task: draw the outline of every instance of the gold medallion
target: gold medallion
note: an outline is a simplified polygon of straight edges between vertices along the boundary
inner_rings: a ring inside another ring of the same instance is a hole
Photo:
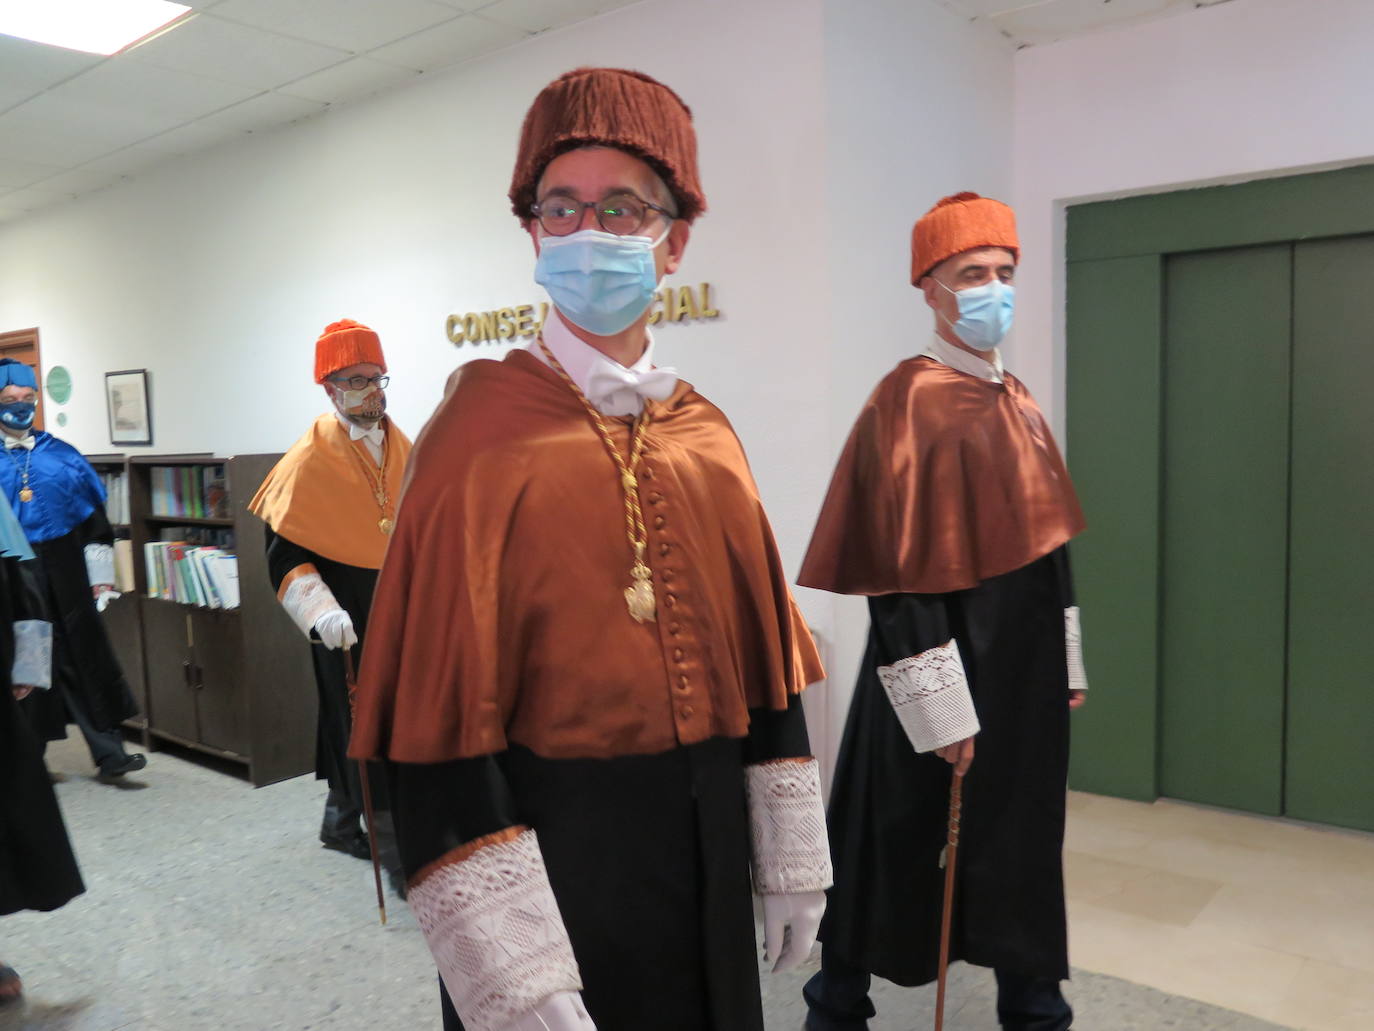
[[[19,497],[22,502],[30,502],[34,496],[34,492],[29,488],[26,487],[20,490]]]
[[[656,605],[651,572],[647,566],[638,561],[632,570],[633,584],[624,590],[624,594],[630,614],[639,623],[655,621]]]
[[[378,524],[379,528],[384,535],[391,535],[394,529],[394,521],[388,517],[384,517],[379,520]]]

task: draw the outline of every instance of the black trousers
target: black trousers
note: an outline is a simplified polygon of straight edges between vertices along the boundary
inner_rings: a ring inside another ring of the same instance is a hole
[[[803,991],[809,1010],[805,1026],[808,1031],[863,1031],[876,1011],[868,994],[872,975],[836,955],[831,949],[823,948],[821,970],[808,981]],[[995,970],[998,989],[997,1011],[999,1022],[1004,1031],[1067,1031],[1072,1025],[1073,1013],[1056,980]]]
[[[113,728],[99,728],[94,725],[83,702],[74,692],[59,684],[51,689],[61,692],[61,698],[70,721],[75,723],[85,740],[93,760],[100,769],[120,765],[128,758],[121,730],[117,726]],[[46,752],[47,740],[42,740],[42,750]]]

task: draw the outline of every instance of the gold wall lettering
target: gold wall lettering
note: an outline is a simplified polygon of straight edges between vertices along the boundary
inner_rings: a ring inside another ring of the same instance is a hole
[[[527,304],[488,311],[447,315],[445,327],[446,336],[456,346],[467,344],[497,343],[518,338],[532,338],[540,331],[551,307],[547,301],[537,305]],[[706,281],[695,286],[666,286],[656,292],[648,323],[654,325],[664,322],[686,323],[717,318],[722,314],[712,303],[712,285]]]

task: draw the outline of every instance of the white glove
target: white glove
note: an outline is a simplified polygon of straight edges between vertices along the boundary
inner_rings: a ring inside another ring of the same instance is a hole
[[[596,1031],[595,1025],[586,1011],[579,992],[571,991],[560,991],[548,997],[523,1017],[509,1025],[502,1031]]]
[[[98,612],[103,612],[112,601],[121,597],[121,593],[113,590],[104,590],[99,593],[95,600],[96,607]]]
[[[357,643],[357,638],[351,618],[347,612],[340,607],[325,612],[318,617],[313,628],[325,648],[334,649],[345,647],[351,647]]]
[[[768,895],[762,896],[764,924],[765,960],[775,960],[771,972],[778,973],[797,967],[807,959],[815,942],[826,904],[826,897],[823,890],[790,894]]]

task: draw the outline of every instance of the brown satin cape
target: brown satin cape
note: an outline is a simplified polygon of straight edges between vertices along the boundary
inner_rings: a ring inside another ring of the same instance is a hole
[[[657,622],[634,623],[623,600],[632,562],[618,473],[580,402],[554,372],[525,350],[514,350],[502,361],[472,360],[452,376],[447,396],[417,442],[399,522],[375,593],[359,684],[351,757],[430,763],[495,753],[519,743],[545,758],[594,758],[657,753],[717,736],[742,737],[748,732],[750,707],[786,708],[790,696],[823,676],[815,646],[793,601],[743,450],[722,413],[683,382],[667,402],[653,404],[640,480],[658,608]],[[607,426],[625,454],[630,420],[607,418]]]
[[[322,414],[273,468],[248,506],[280,536],[336,562],[368,569],[379,569],[389,541],[378,525],[382,514],[359,459],[377,468],[363,441],[352,441],[346,429],[333,414]],[[386,487],[393,505],[387,514],[393,516],[401,494],[411,443],[389,417],[386,421]]]
[[[969,588],[987,579],[1026,566],[1081,532],[1085,522],[1073,487],[1046,420],[1023,383],[1006,373],[1004,386],[962,373],[934,360],[920,356],[901,363],[881,381],[860,414],[839,461],[797,583],[842,594],[941,593]]]

